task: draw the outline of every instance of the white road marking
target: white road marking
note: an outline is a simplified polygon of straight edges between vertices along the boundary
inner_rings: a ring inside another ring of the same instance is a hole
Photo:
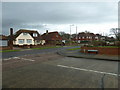
[[[2,59],[5,60],[16,59],[21,59],[18,57],[14,57],[10,58]]]
[[[9,60],[13,58],[8,58],[6,59],[2,59],[5,60]]]
[[[21,59],[18,57],[13,57],[13,59]]]
[[[100,73],[101,74],[105,74],[114,76],[118,76],[118,74],[105,72],[98,71],[85,69],[73,67],[61,65],[57,65],[57,66],[67,68],[78,70],[89,72]],[[120,75],[119,74],[119,76],[120,76]]]
[[[35,60],[23,58],[20,59],[25,60],[32,61],[36,61]]]
[[[15,59],[19,59],[31,61],[35,61],[35,60],[23,58],[17,57],[11,57],[13,58],[2,59],[5,60]]]

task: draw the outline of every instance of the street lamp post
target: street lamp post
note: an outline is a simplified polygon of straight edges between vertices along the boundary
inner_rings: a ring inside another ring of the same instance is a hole
[[[76,41],[78,44],[77,32],[77,24],[76,27]]]
[[[75,25],[72,25],[74,24],[70,25],[70,39],[69,37],[70,41],[70,46],[71,44],[71,27]]]

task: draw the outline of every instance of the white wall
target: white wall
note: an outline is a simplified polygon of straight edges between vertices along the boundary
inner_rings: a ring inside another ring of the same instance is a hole
[[[31,44],[34,45],[34,40],[32,36],[28,33],[27,35],[23,35],[23,33],[22,33],[15,39],[17,40],[12,43],[15,45],[25,45],[23,44],[29,45]],[[24,43],[22,44],[19,44],[18,40],[20,39],[24,39]],[[27,39],[32,39],[32,43],[27,43]]]

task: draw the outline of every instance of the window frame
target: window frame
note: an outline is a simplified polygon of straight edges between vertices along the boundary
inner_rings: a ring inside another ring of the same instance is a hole
[[[33,37],[38,37],[38,34],[37,33],[33,33]]]
[[[32,44],[32,39],[28,39],[27,38],[26,43],[31,44]],[[31,40],[31,42],[28,42],[28,40]]]
[[[23,35],[28,35],[28,33],[24,32]]]
[[[24,44],[25,42],[25,40],[23,39],[18,39],[18,43],[20,44]],[[20,42],[20,40],[23,40],[23,43]]]

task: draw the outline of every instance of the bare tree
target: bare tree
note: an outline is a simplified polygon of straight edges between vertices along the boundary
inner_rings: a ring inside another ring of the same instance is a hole
[[[61,31],[60,30],[59,34],[62,35],[67,34],[65,32]]]
[[[66,33],[61,31],[61,32],[58,33],[62,36],[61,37],[68,39],[69,39],[70,35],[71,34]]]
[[[119,42],[120,40],[120,28],[112,28],[110,29],[111,35],[115,35],[116,38]]]

